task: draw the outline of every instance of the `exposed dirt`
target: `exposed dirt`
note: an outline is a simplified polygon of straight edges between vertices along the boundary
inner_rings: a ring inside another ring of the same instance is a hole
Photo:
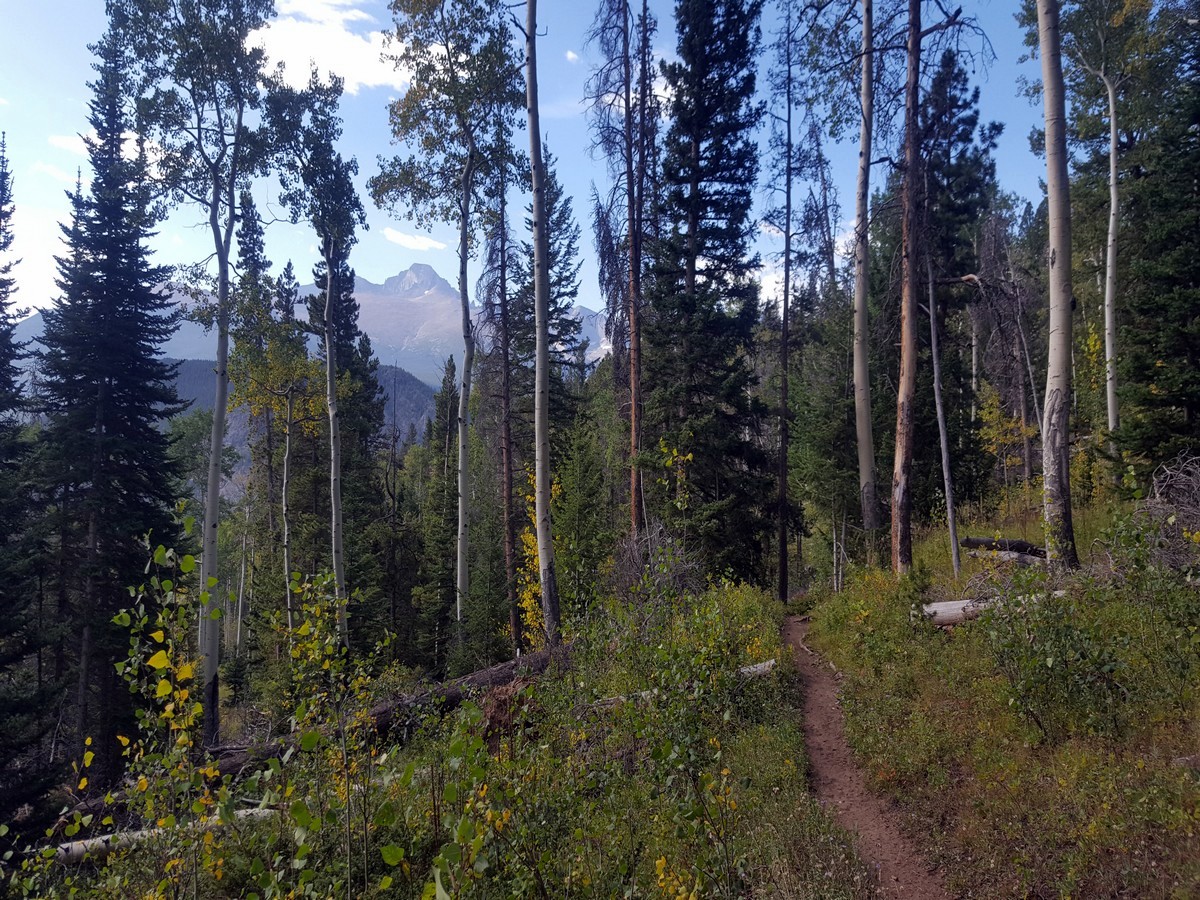
[[[896,811],[886,801],[870,791],[863,773],[856,762],[846,740],[835,675],[828,663],[805,645],[808,622],[798,617],[789,617],[784,624],[783,641],[792,651],[804,688],[804,734],[810,768],[811,789],[821,804],[831,810],[838,824],[856,834],[859,854],[878,872],[881,896],[893,900],[952,900],[938,873],[930,870],[919,848],[899,830]]]

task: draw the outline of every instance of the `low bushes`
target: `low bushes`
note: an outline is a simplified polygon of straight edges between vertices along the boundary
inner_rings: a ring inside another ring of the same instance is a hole
[[[912,611],[932,589],[927,574],[896,583],[889,574],[868,573],[816,605],[810,640],[845,672],[844,694],[848,736],[878,786],[892,794],[912,813],[915,827],[934,836],[932,845],[963,896],[1194,896],[1200,888],[1200,776],[1177,759],[1195,753],[1200,732],[1200,637],[1200,592],[1181,575],[1149,564],[1139,527],[1120,521],[1105,537],[1112,568],[1102,576],[1081,574],[1054,586],[1066,591],[1058,598],[1037,572],[991,588],[1005,600],[979,620],[945,633],[913,619]]]

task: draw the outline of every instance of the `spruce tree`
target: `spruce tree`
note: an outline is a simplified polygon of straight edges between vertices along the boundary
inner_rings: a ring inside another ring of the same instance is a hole
[[[16,285],[13,273],[17,261],[10,257],[13,240],[13,181],[8,162],[5,136],[0,133],[0,523],[0,583],[5,599],[0,624],[0,821],[8,821],[21,805],[37,798],[55,777],[56,769],[40,749],[42,740],[53,724],[51,696],[56,686],[39,664],[46,635],[38,614],[41,599],[36,578],[35,534],[32,528],[34,498],[28,478],[31,446],[20,419],[27,408],[18,361],[26,355],[26,346],[15,339],[16,321],[20,314],[13,304]]]
[[[759,42],[760,0],[677,0],[678,60],[662,66],[671,98],[662,172],[662,213],[670,229],[653,243],[645,377],[648,423],[677,464],[666,467],[676,474],[662,499],[670,517],[682,516],[713,568],[745,577],[760,574],[764,535],[765,453],[752,438],[762,411],[750,397],[754,376],[746,357],[758,316],[757,255],[749,249],[755,224],[750,211],[759,167],[754,133],[762,110],[755,100],[755,60]]]
[[[556,459],[564,449],[566,432],[575,414],[577,403],[567,386],[568,370],[581,350],[581,323],[573,313],[580,286],[579,273],[581,265],[579,243],[581,232],[573,211],[572,198],[566,194],[555,170],[556,159],[546,148],[544,154],[547,175],[545,189],[546,218],[548,238],[549,304],[547,325],[550,347],[550,403],[551,439]],[[514,411],[518,419],[517,443],[532,457],[533,437],[533,393],[535,348],[533,262],[533,247],[531,241],[523,241],[514,261],[516,289],[512,301],[510,333],[514,366],[513,379]],[[531,211],[526,218],[526,229],[532,229]]]
[[[109,35],[95,48],[100,57],[88,118],[95,136],[85,138],[93,176],[89,195],[74,191],[72,223],[64,227],[67,249],[59,261],[61,297],[45,314],[39,403],[46,422],[39,450],[41,481],[51,500],[47,537],[63,636],[58,655],[59,670],[70,670],[76,679],[75,718],[77,742],[94,737],[93,783],[109,781],[120,766],[115,734],[132,726],[129,694],[118,682],[113,665],[127,647],[128,637],[112,625],[112,616],[129,602],[128,587],[142,582],[146,560],[145,535],[151,532],[153,541],[171,542],[172,467],[163,422],[181,408],[173,384],[176,369],[162,359],[161,346],[176,329],[176,315],[160,288],[167,270],[152,264],[146,247],[153,225],[145,148],[128,155],[126,136],[133,125],[123,99],[129,94],[116,35]]]

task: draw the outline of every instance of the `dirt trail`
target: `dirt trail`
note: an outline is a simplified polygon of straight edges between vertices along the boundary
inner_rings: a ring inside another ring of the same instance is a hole
[[[882,896],[894,900],[952,900],[938,873],[929,870],[918,847],[902,834],[887,801],[872,793],[847,744],[834,675],[828,664],[803,643],[809,623],[798,617],[789,617],[784,623],[783,640],[792,650],[804,688],[804,734],[810,767],[811,787],[820,803],[831,810],[838,824],[857,834],[859,854],[878,871]]]

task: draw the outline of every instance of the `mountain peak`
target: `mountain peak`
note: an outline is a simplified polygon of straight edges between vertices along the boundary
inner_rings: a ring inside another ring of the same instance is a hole
[[[414,263],[408,269],[386,279],[383,287],[386,293],[405,297],[407,299],[415,299],[430,293],[447,291],[453,294],[455,290],[430,265],[422,263]]]

